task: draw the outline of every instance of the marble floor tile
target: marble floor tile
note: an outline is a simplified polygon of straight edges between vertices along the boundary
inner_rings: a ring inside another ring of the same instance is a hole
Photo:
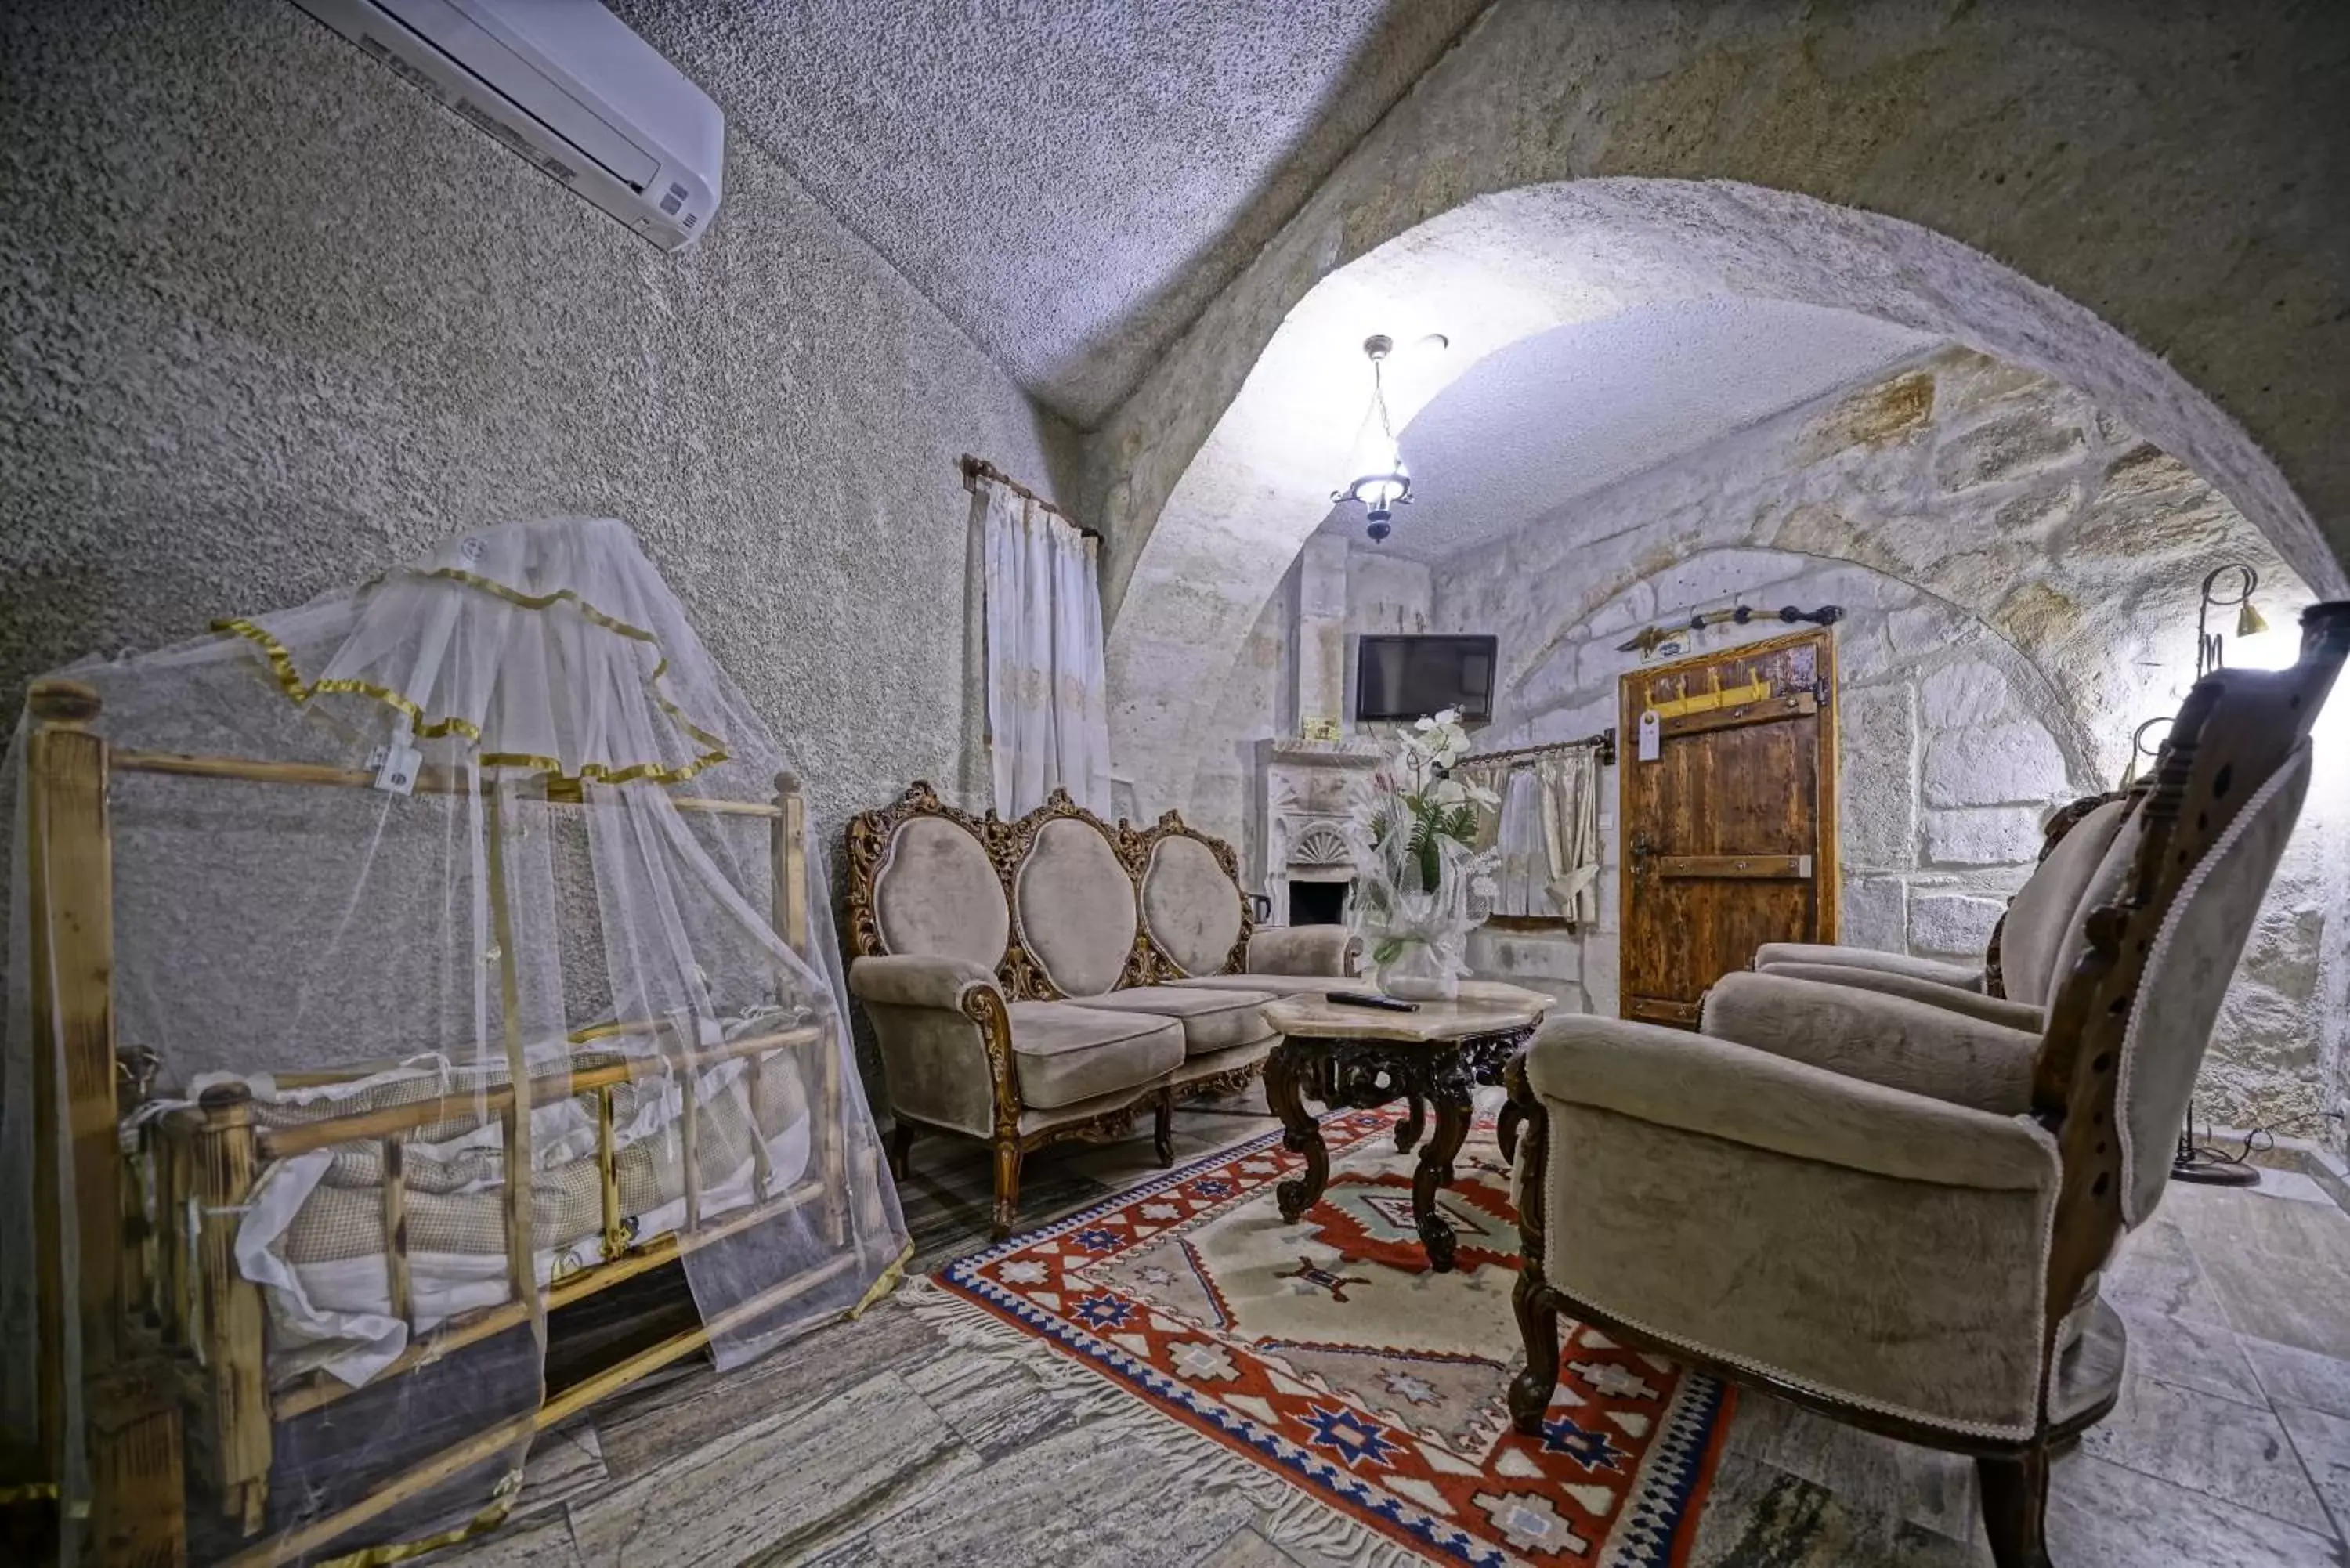
[[[827,1546],[810,1554],[804,1553],[785,1557],[779,1561],[792,1568],[882,1568],[887,1562],[868,1535],[859,1535]]]
[[[572,1498],[608,1483],[609,1478],[592,1417],[585,1416],[565,1422],[536,1438],[525,1468],[523,1488],[514,1511],[517,1518],[560,1506]]]
[[[2263,1408],[2268,1402],[2236,1333],[2225,1324],[2159,1314],[2131,1299],[2113,1303],[2125,1323],[2127,1337],[2126,1365],[2130,1370],[2169,1384]]]
[[[2332,1195],[2317,1180],[2300,1171],[2262,1167],[2259,1185],[2253,1190],[2263,1196],[2281,1197],[2291,1200],[2314,1202],[2337,1207]]]
[[[1742,1393],[1724,1452],[1749,1459],[1825,1489],[1849,1504],[1899,1519],[1962,1541],[1973,1527],[1977,1508],[1972,1463],[1969,1459],[1895,1441],[1758,1394]]]
[[[1849,1501],[1826,1488],[1762,1461],[1726,1453],[1717,1469],[1714,1486],[1689,1559],[1689,1568],[1841,1568],[1864,1563],[1902,1568],[1977,1568],[1978,1549],[1877,1509]]]
[[[2350,1419],[2282,1403],[2275,1410],[2339,1533],[2350,1534]]]
[[[887,1561],[935,1568],[976,1568],[983,1564],[1019,1564],[1023,1568],[1093,1568],[1098,1564],[1177,1565],[1189,1563],[1254,1521],[1255,1510],[1238,1490],[1227,1488],[1190,1489],[1146,1453],[1115,1449],[1091,1421],[1003,1457],[972,1482],[941,1489],[871,1530],[872,1542]]]
[[[2124,1238],[2101,1282],[2101,1293],[2109,1302],[2134,1302],[2155,1313],[2211,1323],[2228,1322],[2222,1299],[2207,1277],[2184,1231],[2171,1220],[2158,1216]]]
[[[2292,1404],[2350,1419],[2350,1361],[2328,1356],[2247,1335],[2238,1337],[2268,1399],[2278,1406]]]
[[[471,1541],[413,1559],[413,1568],[580,1568],[581,1560],[576,1549],[566,1511],[557,1505],[529,1514],[518,1512],[501,1528]]]
[[[987,1463],[1076,1424],[1067,1401],[1051,1392],[1032,1370],[1003,1359],[946,1347],[932,1358],[903,1371],[910,1386]]]
[[[686,1376],[625,1391],[591,1411],[604,1465],[612,1476],[627,1480],[658,1467],[674,1456],[784,1411],[803,1411],[881,1372],[928,1362],[943,1349],[943,1340],[900,1303],[886,1301],[855,1321],[830,1324],[723,1376],[700,1364]]]
[[[2048,1523],[2052,1558],[2070,1568],[2342,1568],[2342,1548],[2332,1534],[2291,1524],[2075,1450],[2056,1463]]]
[[[727,1568],[750,1561],[790,1562],[856,1535],[946,1489],[963,1495],[994,1490],[967,1484],[979,1460],[896,1372],[876,1376],[823,1402],[776,1410],[757,1423],[670,1458],[663,1465],[570,1506],[574,1538],[587,1568],[659,1563],[666,1568]]]
[[[2088,1455],[2313,1531],[2330,1531],[2331,1523],[2281,1424],[2272,1413],[2132,1374],[2125,1379],[2119,1401],[2110,1417],[2083,1436],[2082,1449]]]
[[[2166,1191],[2162,1209],[2205,1252],[2206,1264],[2211,1263],[2213,1248],[2226,1252],[2232,1242],[2251,1251],[2350,1262],[2350,1216],[2329,1202],[2304,1202],[2272,1196],[2256,1189],[2219,1188],[2178,1182]]]
[[[2239,1332],[2339,1359],[2350,1359],[2350,1256],[2334,1257],[2319,1251],[2303,1252],[2261,1250],[2236,1251],[2199,1240],[2195,1245],[2224,1304],[2228,1320]],[[2265,1208],[2313,1211],[2312,1205],[2272,1199],[2262,1200]]]
[[[1229,1488],[1186,1478],[1179,1446],[1162,1459],[1015,1363],[956,1348],[900,1304],[885,1303],[855,1324],[836,1324],[723,1378],[700,1366],[639,1386],[539,1441],[517,1515],[506,1529],[429,1560],[439,1568],[600,1568],[606,1563],[978,1567],[1333,1568],[1309,1551],[1274,1546],[1262,1510]],[[2057,1463],[2050,1521],[2054,1556],[2068,1568],[2350,1565],[2339,1534],[2350,1504],[2350,1221],[2307,1179],[2272,1171],[2259,1189],[2173,1189],[2159,1217],[2126,1241],[2104,1286],[2130,1329],[2130,1372],[2116,1412]],[[1890,1441],[1752,1394],[1735,1417],[1690,1563],[1700,1568],[1985,1568],[1971,1461]],[[983,1147],[926,1137],[904,1193],[925,1266],[986,1244],[991,1172]],[[1159,1174],[1147,1128],[1111,1145],[1054,1151],[1026,1171],[1023,1224],[1043,1224]],[[1178,1117],[1179,1159],[1195,1158],[1272,1129],[1258,1085]]]
[[[1298,1568],[1298,1560],[1283,1552],[1253,1527],[1243,1527],[1192,1563],[1189,1568]]]

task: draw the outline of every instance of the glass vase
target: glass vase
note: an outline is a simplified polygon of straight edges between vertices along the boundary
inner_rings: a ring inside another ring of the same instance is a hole
[[[1470,972],[1465,955],[1469,936],[1491,913],[1493,850],[1478,851],[1448,839],[1432,853],[1410,854],[1393,845],[1365,842],[1357,846],[1357,872],[1348,903],[1348,921],[1379,991],[1399,1000],[1425,1001],[1454,1000],[1461,979]]]

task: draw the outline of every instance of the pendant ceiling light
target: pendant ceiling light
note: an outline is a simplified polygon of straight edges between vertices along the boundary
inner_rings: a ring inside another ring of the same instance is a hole
[[[1373,378],[1372,400],[1357,440],[1358,461],[1363,463],[1362,472],[1344,487],[1333,493],[1332,501],[1356,500],[1365,507],[1368,535],[1376,544],[1390,535],[1393,507],[1410,502],[1411,480],[1393,431],[1384,393],[1382,365],[1394,348],[1390,337],[1376,334],[1364,341],[1363,349],[1371,363]]]

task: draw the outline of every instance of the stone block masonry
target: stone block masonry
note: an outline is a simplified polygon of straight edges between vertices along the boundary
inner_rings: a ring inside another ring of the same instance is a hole
[[[1671,465],[1582,497],[1432,568],[1435,630],[1497,633],[1504,666],[1495,722],[1481,747],[1570,738],[1615,721],[1617,678],[1638,662],[1615,647],[1634,628],[1731,605],[1838,604],[1841,940],[1946,958],[1979,958],[2009,896],[2033,867],[2050,808],[2117,780],[2136,723],[2173,711],[2191,673],[2196,585],[2220,561],[2253,564],[2275,622],[2310,597],[2240,515],[2193,473],[2062,385],[1965,350],[1949,349],[1735,435]],[[2348,984],[2350,927],[2336,866],[2350,846],[2350,789],[2315,790],[2224,1009],[2198,1100],[2198,1115],[2234,1126],[2305,1116],[2350,1090],[2332,993]],[[1596,931],[1498,932],[1471,950],[1479,965],[1612,1013],[1617,925],[1612,899]],[[1692,652],[1786,629],[1773,622],[1708,631]],[[1602,882],[1612,889],[1620,862],[1610,815]]]

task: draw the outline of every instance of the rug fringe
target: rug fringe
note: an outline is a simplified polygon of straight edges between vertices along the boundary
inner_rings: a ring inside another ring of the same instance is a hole
[[[1203,1487],[1230,1487],[1260,1510],[1254,1527],[1278,1548],[1305,1553],[1336,1568],[1416,1568],[1430,1560],[1283,1480],[1279,1475],[1193,1430],[978,1305],[923,1277],[908,1282],[896,1294],[909,1310],[958,1349],[989,1355],[1019,1366],[1101,1428],[1104,1451],[1149,1451],[1155,1462],[1175,1464],[1175,1480]]]

